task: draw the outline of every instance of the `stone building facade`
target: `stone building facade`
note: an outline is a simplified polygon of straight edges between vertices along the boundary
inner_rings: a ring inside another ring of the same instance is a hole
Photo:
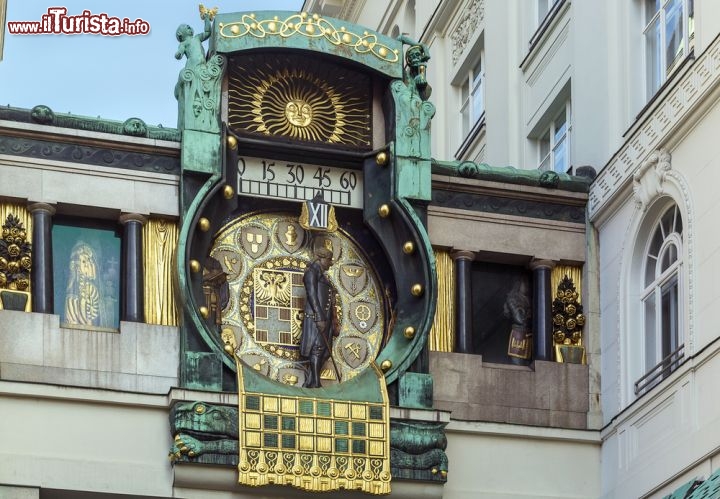
[[[436,277],[411,292],[435,309],[433,327],[387,323],[388,334],[376,366],[389,377],[387,391],[392,497],[663,497],[713,493],[719,438],[713,424],[719,413],[711,393],[718,366],[712,311],[715,300],[713,168],[720,152],[713,143],[718,107],[720,11],[711,0],[612,1],[601,4],[567,0],[363,1],[307,0],[303,22],[347,23],[339,32],[372,35],[401,51],[417,50],[431,59],[375,63],[361,49],[349,57],[345,48],[307,66],[312,68],[356,58],[344,71],[367,65],[372,122],[366,151],[335,158],[332,151],[302,146],[296,151],[352,173],[390,165],[397,204],[381,205],[363,222],[374,229],[405,206],[420,238],[371,261],[387,287],[388,303],[402,303],[404,275],[382,270],[419,251],[425,230]],[[204,201],[193,201],[230,157],[239,166],[236,148],[259,155],[268,144],[236,137],[223,129],[235,95],[225,79],[236,63],[232,14],[212,28],[216,39],[204,87],[189,72],[179,96],[188,99],[177,130],[148,127],[139,117],[117,122],[57,114],[45,106],[0,109],[0,215],[6,227],[0,313],[1,497],[42,499],[134,497],[309,497],[312,493],[275,485],[256,488],[238,483],[237,441],[219,443],[212,458],[197,455],[190,439],[179,432],[186,411],[223,417],[243,408],[226,347],[239,351],[225,331],[212,342],[193,334],[223,315],[220,295],[192,277],[214,270],[198,260],[198,248],[213,248],[203,234],[220,232],[218,209],[236,193],[219,182]],[[404,468],[399,465],[398,440],[403,424],[444,435],[424,450],[441,461]],[[411,90],[409,101],[422,108],[417,123],[400,109],[401,82]],[[24,268],[20,253],[21,239],[32,246],[32,267]],[[291,157],[295,146],[269,142],[282,160]],[[298,105],[290,117],[295,125],[309,119]],[[339,223],[357,222],[349,209],[339,212]],[[294,236],[272,243],[293,252]],[[318,50],[303,38],[292,50]],[[419,303],[396,315],[418,316]],[[397,357],[407,339],[413,354]],[[367,497],[359,491],[341,491],[338,496]]]

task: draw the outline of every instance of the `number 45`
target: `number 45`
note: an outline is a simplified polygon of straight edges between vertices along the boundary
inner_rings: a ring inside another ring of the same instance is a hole
[[[330,168],[318,168],[316,172],[312,177],[318,180],[318,186],[322,188],[323,187],[330,187],[331,184],[331,180],[329,176]]]

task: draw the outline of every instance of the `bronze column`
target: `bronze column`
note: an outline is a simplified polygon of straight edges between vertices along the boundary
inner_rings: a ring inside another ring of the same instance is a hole
[[[119,220],[124,227],[122,242],[122,270],[121,297],[121,320],[131,322],[144,322],[144,290],[142,236],[142,228],[146,221],[145,217],[138,214],[123,214]]]
[[[451,253],[455,264],[456,286],[455,294],[456,330],[455,352],[462,353],[473,353],[472,328],[472,301],[471,278],[471,266],[475,256],[473,252],[462,250]]]
[[[32,215],[32,264],[31,277],[32,299],[32,312],[50,314],[54,313],[54,292],[52,238],[52,218],[56,211],[54,207],[45,203],[33,203],[28,206],[28,210]]]
[[[533,328],[534,360],[544,360],[548,361],[552,360],[552,295],[550,283],[551,271],[554,266],[554,262],[547,260],[535,260],[531,262],[530,267],[533,272]]]

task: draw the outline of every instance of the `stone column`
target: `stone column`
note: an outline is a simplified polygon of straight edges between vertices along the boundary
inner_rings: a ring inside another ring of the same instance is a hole
[[[54,313],[54,287],[52,241],[52,218],[56,211],[54,207],[45,203],[33,203],[28,206],[28,210],[32,215],[32,263],[31,274],[32,312],[50,314]]]
[[[146,221],[145,217],[138,214],[123,214],[119,220],[124,227],[122,242],[122,270],[121,293],[121,320],[131,322],[144,322],[144,290],[143,267],[142,228]]]
[[[547,260],[535,260],[531,262],[530,267],[533,272],[533,330],[534,360],[544,360],[548,361],[552,360],[552,291],[550,288],[550,283],[551,271],[554,266],[554,262]]]
[[[455,352],[462,353],[473,353],[472,306],[471,275],[471,266],[475,256],[471,251],[460,250],[452,253],[452,257],[455,265],[455,282],[456,286],[455,295],[455,317],[456,321],[455,328]]]

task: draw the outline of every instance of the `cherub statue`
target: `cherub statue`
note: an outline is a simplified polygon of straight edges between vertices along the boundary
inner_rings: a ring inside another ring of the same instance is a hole
[[[193,68],[205,62],[205,52],[202,43],[210,37],[211,33],[211,22],[217,12],[217,7],[208,10],[201,3],[199,7],[200,12],[200,16],[204,21],[204,32],[195,36],[192,28],[187,24],[181,24],[176,31],[176,37],[179,43],[178,49],[174,57],[179,60],[185,55],[187,59],[185,68]]]
[[[181,24],[176,31],[176,36],[179,43],[175,58],[179,60],[185,55],[186,59],[185,68],[180,73],[174,93],[179,102],[178,113],[178,128],[208,131],[219,131],[217,112],[219,105],[221,67],[224,61],[220,55],[207,55],[203,46],[203,42],[210,38],[212,31],[211,22],[218,11],[217,7],[208,9],[200,3],[199,9],[200,17],[204,22],[204,31],[196,35],[191,27],[186,24]]]

